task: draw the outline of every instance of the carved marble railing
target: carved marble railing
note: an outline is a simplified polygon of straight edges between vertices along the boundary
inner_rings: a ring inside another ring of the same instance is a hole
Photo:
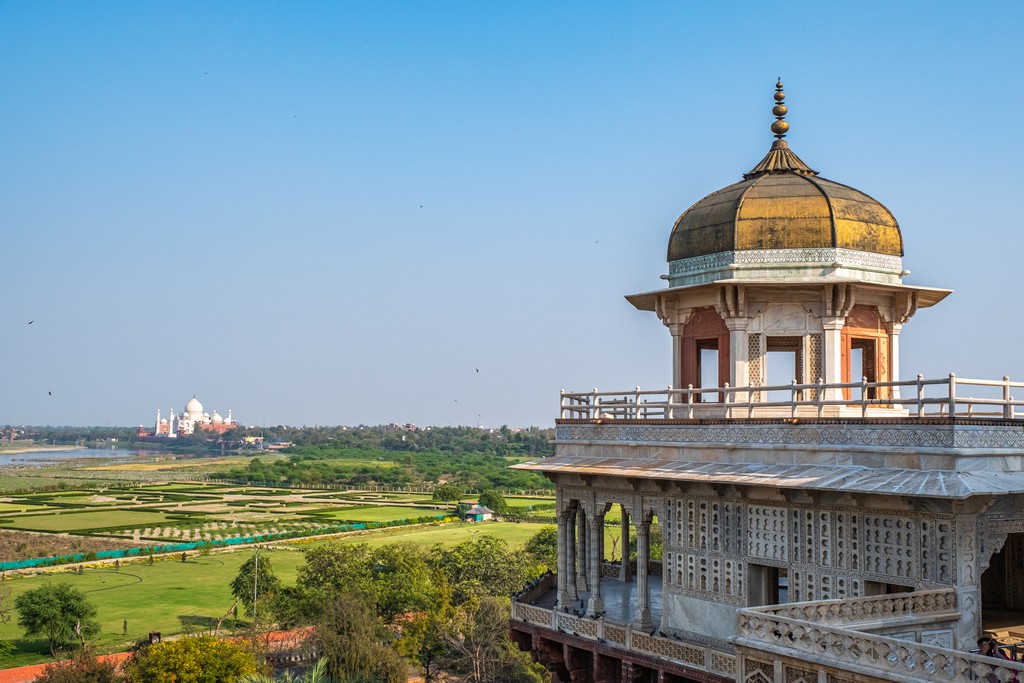
[[[838,625],[879,621],[884,620],[890,623],[894,620],[917,617],[935,619],[957,614],[956,594],[951,588],[907,593],[812,602],[792,603],[751,609],[747,611],[773,615],[812,622],[817,624]]]
[[[1024,419],[1024,400],[1015,399],[1011,392],[1024,388],[1024,382],[1011,382],[1007,376],[1000,380],[966,379],[951,375],[938,379],[926,379],[920,374],[913,380],[894,382],[868,382],[826,383],[822,380],[813,383],[760,386],[703,388],[696,387],[643,390],[639,388],[623,391],[560,392],[560,419],[644,419],[742,418],[781,413],[794,417],[816,415],[820,417],[842,409],[844,417],[855,416],[858,411],[863,418],[887,409],[897,417],[907,418],[962,417],[974,419]]]
[[[868,679],[946,681],[954,683],[982,680],[991,683],[1006,683],[1016,680],[1019,674],[1024,681],[1024,664],[1012,663],[965,652],[859,631],[854,626],[842,627],[837,624],[883,623],[901,619],[932,619],[939,623],[955,615],[955,595],[952,590],[921,592],[916,600],[914,594],[816,603],[807,603],[738,610],[736,645],[741,657],[748,651],[763,652],[770,658],[780,655],[796,658],[808,664],[816,664],[820,670],[854,672]]]
[[[589,618],[512,601],[512,621],[520,621],[578,637],[595,641],[599,644],[616,647],[643,654],[672,660],[683,665],[731,677],[736,673],[736,658],[734,654],[633,629],[629,626],[607,622],[604,618]]]

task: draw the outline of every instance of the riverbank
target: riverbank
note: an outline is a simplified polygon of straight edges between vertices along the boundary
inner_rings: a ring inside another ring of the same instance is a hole
[[[56,452],[80,450],[86,447],[77,445],[36,445],[0,444],[0,455],[10,455],[41,452]]]

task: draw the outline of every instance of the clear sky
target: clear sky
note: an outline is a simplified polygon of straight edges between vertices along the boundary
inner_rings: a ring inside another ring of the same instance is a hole
[[[909,284],[952,288],[949,300],[912,318],[901,336],[903,375],[1024,378],[1020,277],[1024,172],[1024,2],[735,3],[691,2],[3,2],[0,7],[0,424],[151,425],[156,409],[181,411],[189,397],[249,424],[552,425],[561,389],[663,387],[670,383],[670,335],[653,314],[634,311],[622,295],[660,288],[671,224],[689,205],[747,172],[769,148],[773,86],[779,74],[787,87],[791,148],[825,177],[857,187],[888,205],[903,228]]]

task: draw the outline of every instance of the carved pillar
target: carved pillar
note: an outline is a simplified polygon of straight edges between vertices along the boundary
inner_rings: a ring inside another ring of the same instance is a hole
[[[561,509],[557,518],[557,542],[558,546],[557,555],[557,609],[565,609],[569,604],[571,599],[568,592],[569,566],[571,549],[569,534],[569,527],[572,522],[570,511]]]
[[[899,350],[899,334],[903,325],[899,323],[893,323],[891,326],[891,342],[890,351],[891,355],[890,364],[890,381],[896,382],[900,381]],[[900,390],[900,386],[893,386],[891,390],[893,398],[901,398]]]
[[[604,611],[601,593],[601,559],[600,554],[602,546],[604,510],[593,514],[593,519],[588,525],[588,531],[590,536],[588,544],[589,555],[588,559],[589,583],[591,593],[587,611],[593,616]]]
[[[671,383],[674,388],[686,388],[682,383],[682,358],[683,354],[682,333],[684,325],[679,323],[666,324],[670,332],[672,341],[672,381]]]
[[[576,533],[577,539],[576,558],[577,562],[576,583],[577,592],[584,592],[588,590],[588,583],[587,530],[588,526],[585,509],[579,508],[577,512],[577,524]]]
[[[649,535],[651,519],[641,513],[641,521],[637,526],[637,545],[638,549],[637,572],[637,606],[633,621],[632,628],[645,631],[649,631],[653,628],[649,606],[648,583],[649,549]]]
[[[620,505],[621,513],[621,543],[622,553],[620,567],[620,580],[627,583],[632,580],[631,571],[629,545],[629,515],[625,508]]]
[[[974,646],[977,637],[981,635],[982,621],[982,596],[980,590],[980,571],[979,564],[977,515],[969,513],[956,515],[955,528],[955,540],[957,547],[954,555],[957,566],[957,605],[961,615],[960,620],[954,628],[954,649],[960,649]]]
[[[824,334],[823,354],[824,380],[826,384],[836,384],[842,382],[842,342],[841,333],[846,318],[832,317],[822,319]],[[843,400],[843,391],[835,388],[828,388],[825,392],[824,400]]]
[[[726,318],[725,323],[729,331],[730,345],[730,366],[729,381],[731,387],[744,387],[749,385],[748,362],[748,354],[749,346],[747,328],[749,322],[748,318]],[[744,402],[748,401],[747,392],[735,393],[729,402]]]
[[[577,538],[576,531],[578,518],[581,513],[578,505],[570,509],[566,524],[565,538],[566,548],[566,591],[568,602],[562,605],[560,599],[560,608],[578,600],[577,584],[578,580],[577,565]]]

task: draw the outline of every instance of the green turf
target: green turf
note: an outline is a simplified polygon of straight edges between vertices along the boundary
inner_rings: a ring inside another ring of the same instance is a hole
[[[505,496],[505,501],[510,508],[516,508],[546,504],[549,505],[554,504],[556,501],[554,497],[549,498],[529,497]]]
[[[186,564],[176,560],[162,560],[149,565],[146,561],[122,564],[121,568],[89,569],[82,574],[70,573],[20,578],[3,582],[4,587],[11,590],[10,600],[47,582],[69,582],[84,592],[97,610],[101,628],[95,647],[101,651],[119,650],[154,630],[167,635],[207,629],[210,617],[215,620],[223,615],[233,602],[229,585],[241,564],[253,554],[252,549],[215,554],[205,557],[190,557]],[[43,641],[26,642],[15,620],[0,626],[0,640],[15,640],[20,653],[4,658],[3,665],[12,667],[49,660],[48,651]],[[281,550],[261,550],[261,557],[270,557],[275,574],[288,586],[294,583],[297,568],[304,562],[304,553]],[[122,635],[124,619],[128,619],[128,636]]]
[[[335,542],[348,543],[364,543],[371,546],[377,546],[391,543],[408,541],[428,546],[436,544],[450,546],[474,539],[479,534],[488,534],[504,539],[512,545],[522,545],[546,525],[527,523],[497,522],[464,523],[459,522],[440,525],[420,526],[410,528],[402,527],[376,531],[365,534],[352,534],[337,538],[295,543],[296,547],[307,548]]]
[[[423,517],[434,517],[449,514],[449,510],[413,507],[380,506],[357,509],[347,509],[333,510],[326,514],[318,514],[317,518],[348,522],[385,522]]]
[[[37,516],[28,516],[4,521],[0,526],[25,530],[60,532],[67,532],[86,529],[109,528],[115,529],[132,527],[140,525],[157,526],[163,525],[168,519],[165,513],[128,510],[105,510],[92,512],[79,512],[69,511]]]

